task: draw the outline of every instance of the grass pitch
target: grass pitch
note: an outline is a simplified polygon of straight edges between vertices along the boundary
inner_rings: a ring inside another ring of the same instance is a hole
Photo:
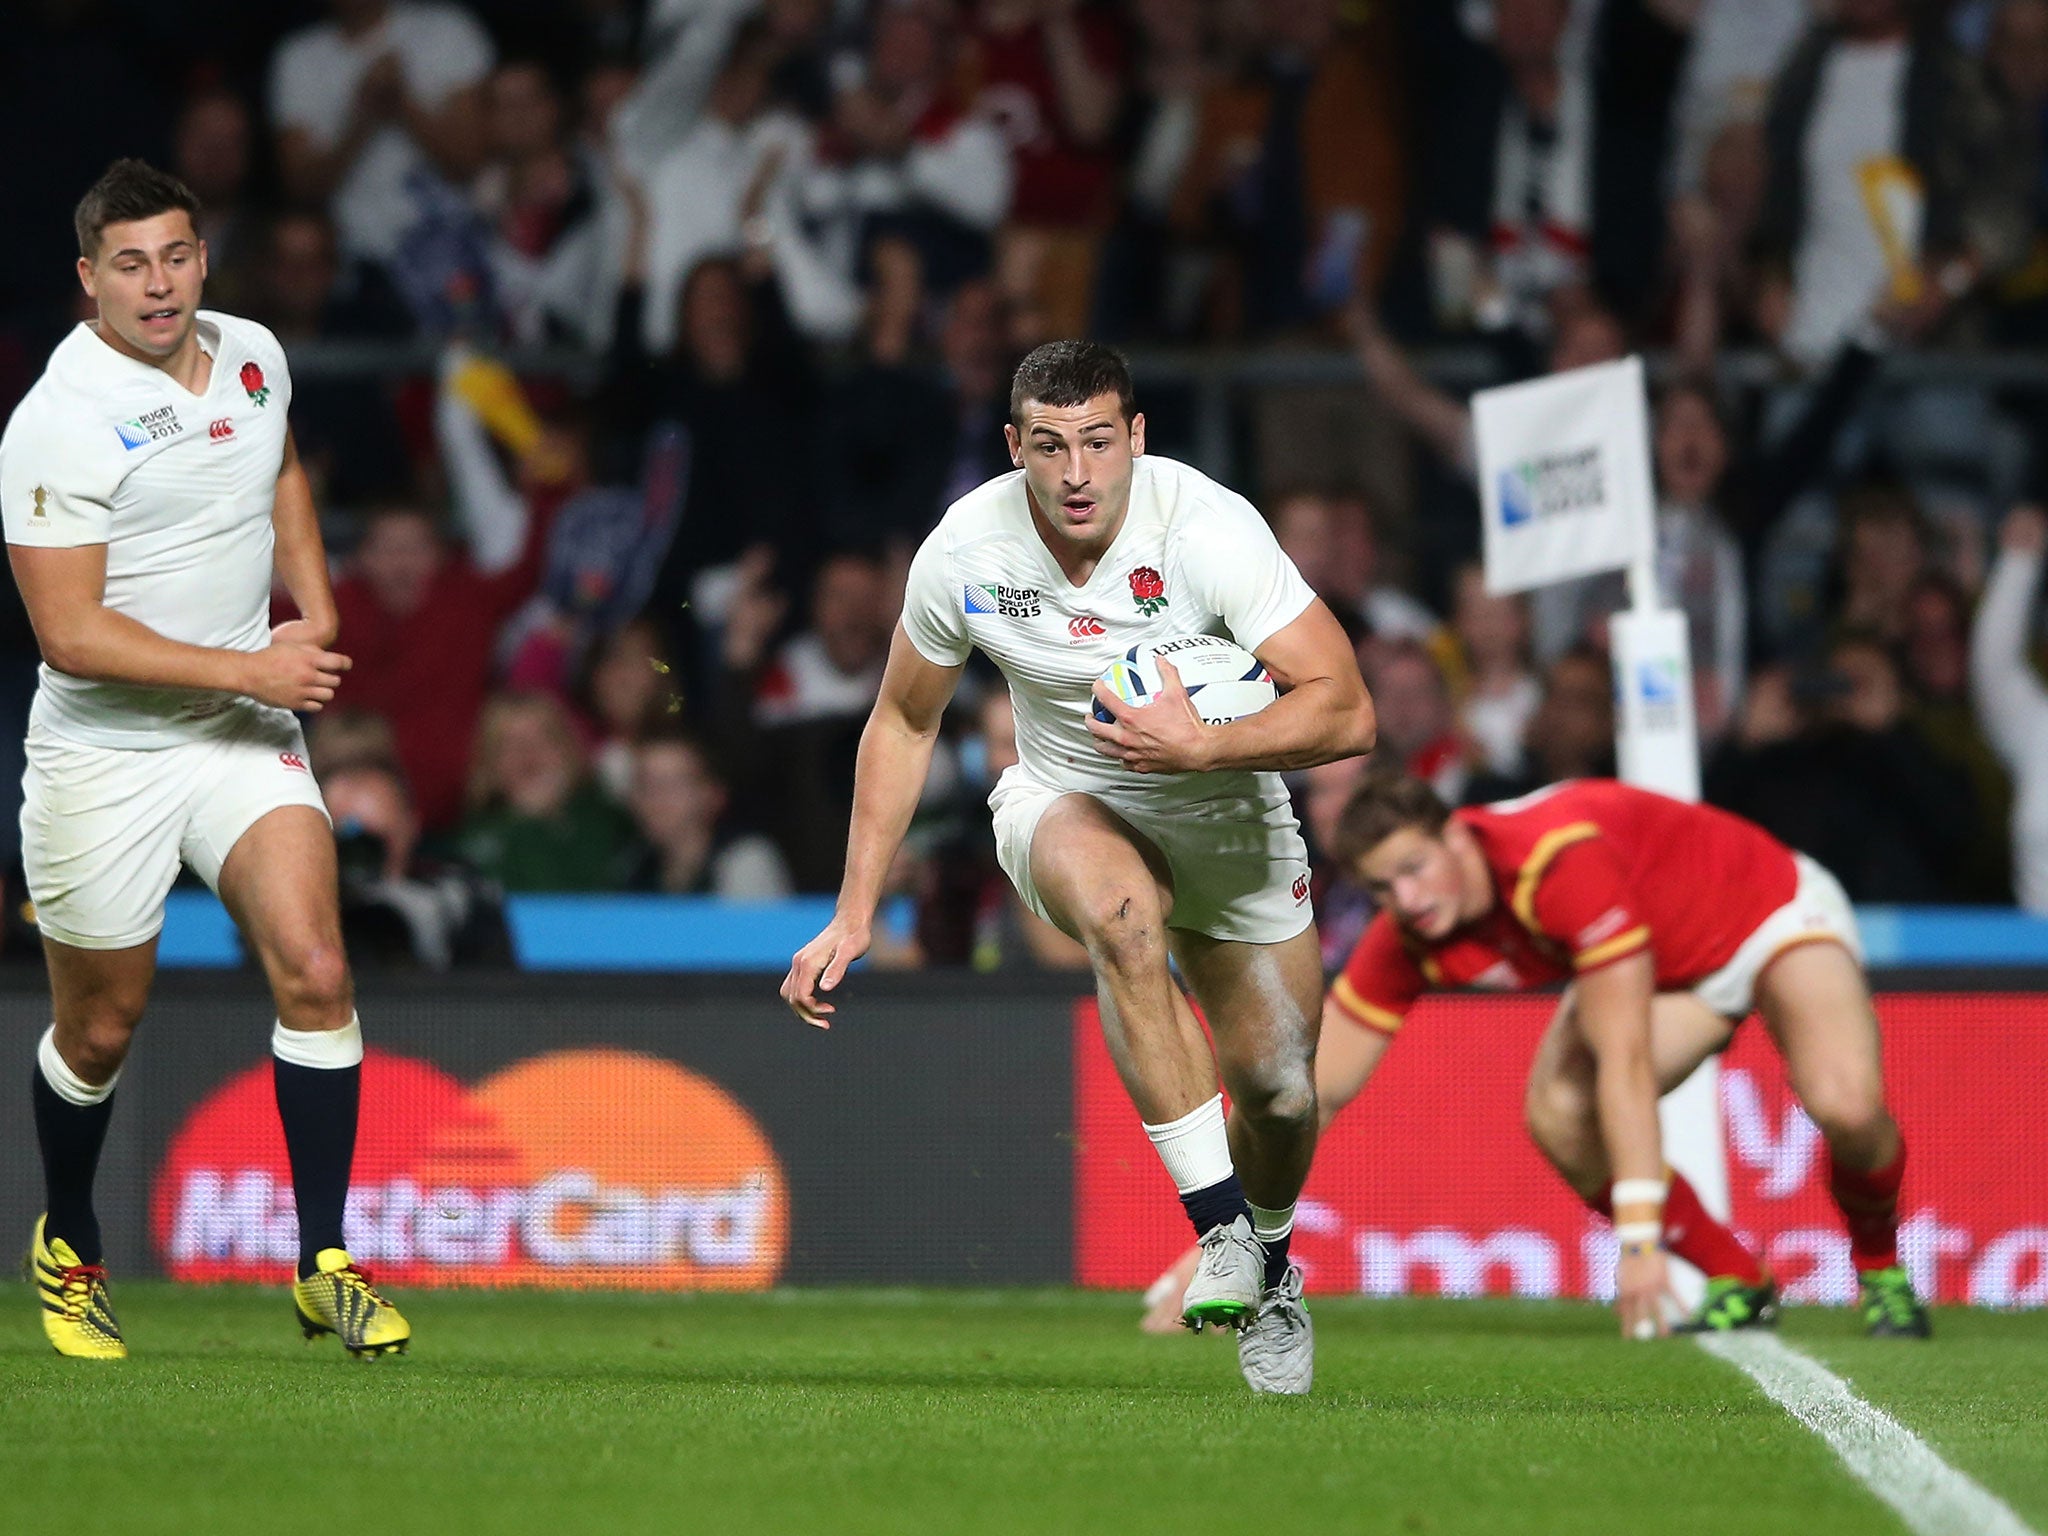
[[[285,1293],[124,1283],[115,1296],[135,1358],[114,1366],[62,1361],[46,1350],[25,1289],[0,1318],[0,1531],[90,1530],[97,1536],[311,1530],[341,1533],[912,1532],[1200,1533],[1204,1532],[1599,1533],[1872,1536],[1905,1528],[1741,1374],[1684,1342],[1624,1346],[1604,1310],[1568,1305],[1317,1300],[1317,1391],[1306,1401],[1251,1400],[1227,1341],[1141,1337],[1132,1298],[1069,1293],[802,1292],[743,1298],[414,1293],[399,1296],[420,1338],[410,1358],[353,1364],[331,1340],[301,1345]],[[2048,1529],[2048,1315],[1940,1314],[1932,1346],[1865,1342],[1846,1313],[1793,1312],[1784,1337],[1827,1364],[2038,1527]]]

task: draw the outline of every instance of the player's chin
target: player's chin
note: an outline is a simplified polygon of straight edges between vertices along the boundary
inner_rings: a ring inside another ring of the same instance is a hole
[[[160,309],[136,314],[131,323],[127,339],[140,348],[151,353],[166,354],[175,351],[182,342],[191,322],[190,312],[182,308]]]

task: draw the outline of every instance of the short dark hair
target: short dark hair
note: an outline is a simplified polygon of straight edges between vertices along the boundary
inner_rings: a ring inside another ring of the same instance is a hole
[[[114,161],[77,204],[74,220],[81,258],[96,259],[104,231],[110,224],[145,219],[182,208],[197,223],[201,207],[200,200],[182,180],[137,158],[125,158]]]
[[[1330,851],[1343,865],[1350,866],[1395,833],[1407,827],[1418,827],[1431,836],[1440,835],[1451,816],[1450,809],[1427,781],[1397,771],[1374,771],[1358,786],[1341,814]]]
[[[1024,404],[1032,400],[1054,407],[1073,408],[1105,394],[1114,394],[1127,425],[1136,415],[1134,387],[1127,361],[1114,347],[1075,338],[1045,343],[1026,355],[1013,376],[1010,403],[1011,420],[1021,429]]]

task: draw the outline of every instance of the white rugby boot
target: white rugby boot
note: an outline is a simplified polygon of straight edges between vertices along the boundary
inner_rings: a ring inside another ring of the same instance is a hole
[[[1216,1224],[1200,1240],[1200,1257],[1193,1277],[1187,1286],[1181,1309],[1182,1322],[1198,1333],[1208,1324],[1237,1328],[1245,1326],[1259,1306],[1264,1272],[1264,1250],[1254,1235],[1249,1217],[1241,1214],[1228,1224]]]
[[[1314,1355],[1313,1326],[1303,1298],[1303,1273],[1300,1265],[1290,1263],[1280,1283],[1265,1292],[1251,1322],[1239,1333],[1238,1346],[1241,1371],[1254,1394],[1303,1395],[1310,1391],[1313,1379]]]

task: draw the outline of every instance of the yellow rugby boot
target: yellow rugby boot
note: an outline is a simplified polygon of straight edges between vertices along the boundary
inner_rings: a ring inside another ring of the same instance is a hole
[[[110,1303],[105,1269],[99,1265],[83,1265],[71,1245],[61,1238],[46,1243],[43,1216],[36,1223],[28,1263],[40,1299],[44,1331],[58,1353],[75,1358],[109,1360],[126,1358],[127,1350]]]
[[[356,1267],[345,1249],[331,1248],[318,1252],[316,1274],[295,1281],[293,1292],[298,1321],[307,1340],[331,1333],[339,1337],[344,1348],[357,1359],[371,1360],[381,1355],[406,1352],[411,1338],[410,1326],[394,1306],[373,1287],[368,1273]]]

